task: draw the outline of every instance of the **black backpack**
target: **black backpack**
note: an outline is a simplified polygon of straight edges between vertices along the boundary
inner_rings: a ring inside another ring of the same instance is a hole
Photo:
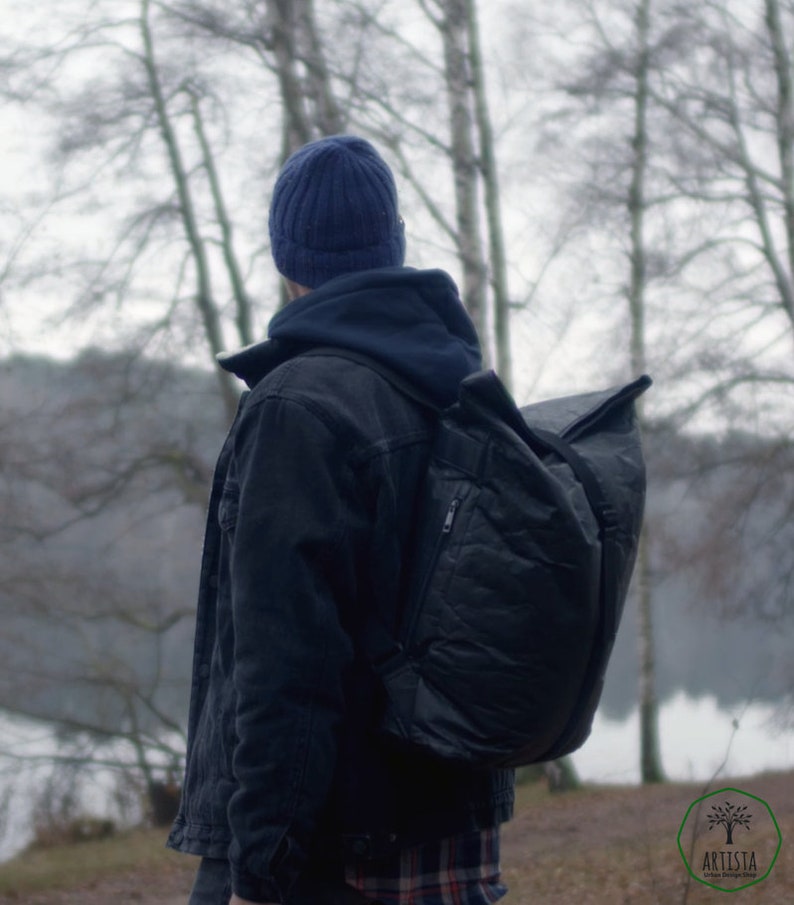
[[[420,507],[415,543],[408,560],[408,588],[396,639],[376,612],[365,630],[365,646],[387,694],[381,729],[390,736],[438,756],[480,767],[515,766],[556,759],[579,748],[589,735],[624,604],[636,554],[644,507],[645,469],[633,401],[652,384],[646,375],[620,388],[550,400],[519,409],[494,372],[479,372],[462,381],[457,403],[440,412]],[[377,370],[401,392],[438,411],[438,407],[409,383],[371,358],[343,350],[332,351]]]

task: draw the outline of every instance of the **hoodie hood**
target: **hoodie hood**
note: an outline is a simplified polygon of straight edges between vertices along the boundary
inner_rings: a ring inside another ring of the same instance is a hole
[[[402,267],[391,267],[349,274],[333,279],[310,293],[289,303],[271,319],[268,332],[271,341],[258,346],[287,344],[292,347],[337,346],[370,356],[406,378],[443,407],[456,400],[460,381],[482,367],[480,346],[473,323],[464,308],[453,280],[442,270],[418,270]],[[245,378],[246,365],[257,352],[257,346],[219,359],[223,367]]]

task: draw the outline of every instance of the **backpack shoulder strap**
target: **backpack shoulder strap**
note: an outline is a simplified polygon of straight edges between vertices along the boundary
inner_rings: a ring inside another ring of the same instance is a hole
[[[365,353],[341,347],[329,346],[317,346],[300,353],[298,357],[320,357],[331,356],[346,359],[363,365],[376,372],[385,379],[404,395],[412,399],[424,407],[439,413],[443,408],[433,400],[408,379],[377,359]]]

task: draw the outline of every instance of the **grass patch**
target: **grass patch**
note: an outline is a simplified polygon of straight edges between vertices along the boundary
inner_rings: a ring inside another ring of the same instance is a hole
[[[23,894],[76,887],[83,883],[129,871],[154,872],[167,869],[179,857],[165,848],[165,830],[161,829],[139,829],[117,834],[110,838],[44,848],[34,848],[21,853],[10,861],[0,865],[0,895],[20,898]]]
[[[703,784],[673,783],[643,787],[587,786],[575,792],[551,794],[543,781],[519,786],[515,819],[504,827],[502,837],[502,867],[510,891],[505,905],[715,905],[721,894],[691,878],[677,850],[678,829],[692,801],[703,793]],[[104,905],[134,901],[146,905],[165,900],[164,889],[176,901],[185,901],[197,862],[164,849],[165,831],[150,829],[120,834],[110,839],[30,850],[0,868],[0,905]],[[726,781],[770,802],[785,842],[769,879],[740,892],[741,905],[791,905],[794,901],[794,849],[787,840],[794,838],[794,773],[777,773]]]

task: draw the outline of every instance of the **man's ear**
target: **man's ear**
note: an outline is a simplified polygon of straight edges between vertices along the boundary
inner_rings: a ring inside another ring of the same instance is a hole
[[[289,301],[291,301],[311,293],[312,289],[299,284],[287,278],[283,277],[286,287]]]

